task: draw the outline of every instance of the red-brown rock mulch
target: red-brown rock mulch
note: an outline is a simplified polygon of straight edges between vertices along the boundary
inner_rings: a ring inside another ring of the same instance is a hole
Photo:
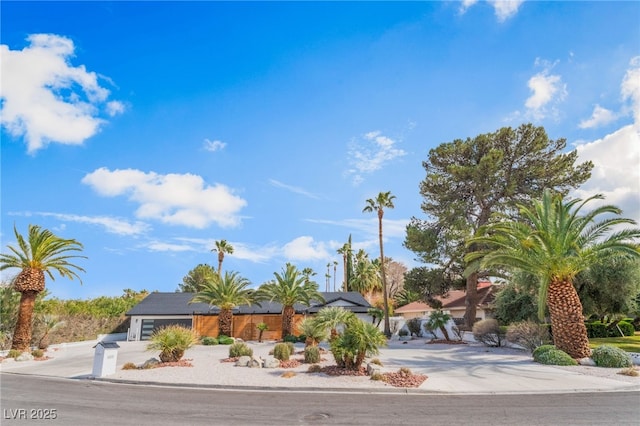
[[[382,374],[384,382],[389,384],[394,387],[411,388],[416,388],[420,386],[427,380],[428,376],[419,374],[408,374],[400,372],[394,373],[384,373]]]
[[[425,343],[430,344],[440,344],[459,345],[466,345],[467,343],[468,342],[457,340],[436,339],[434,339]]]
[[[221,359],[221,362],[234,363],[238,361],[239,359],[239,357],[231,357],[227,358]]]
[[[301,363],[299,360],[295,359],[291,359],[287,361],[280,361],[280,367],[283,368],[295,368],[301,365]]]
[[[348,369],[336,366],[336,365],[329,366],[323,367],[321,372],[331,376],[366,376],[367,372],[365,367],[361,367],[358,369]]]
[[[167,367],[193,367],[193,364],[189,361],[193,361],[193,359],[182,359],[176,362],[161,362],[154,365],[154,368]]]

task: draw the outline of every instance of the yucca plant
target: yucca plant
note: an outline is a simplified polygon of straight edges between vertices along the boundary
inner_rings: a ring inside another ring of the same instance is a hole
[[[263,322],[260,323],[256,325],[256,329],[257,328],[259,332],[258,339],[259,342],[262,342],[262,337],[265,330],[266,332],[269,328],[267,324]]]
[[[184,352],[199,342],[199,337],[196,332],[192,329],[177,325],[170,325],[158,329],[150,336],[151,343],[147,346],[147,350],[157,350],[161,351],[159,357],[162,362],[177,362],[184,356]]]

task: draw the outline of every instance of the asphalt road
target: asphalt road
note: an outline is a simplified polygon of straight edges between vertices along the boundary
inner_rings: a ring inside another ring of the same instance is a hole
[[[640,417],[640,392],[622,392],[516,395],[466,395],[454,396],[421,394],[309,393],[254,392],[116,384],[96,381],[64,379],[0,373],[1,411],[0,423],[4,426],[16,424],[97,425],[291,425],[472,425],[638,425]]]

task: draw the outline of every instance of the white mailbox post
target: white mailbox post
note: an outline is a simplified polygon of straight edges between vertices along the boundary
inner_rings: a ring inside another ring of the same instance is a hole
[[[99,341],[94,347],[95,351],[92,375],[95,377],[101,377],[113,374],[115,374],[116,369],[118,344],[114,342],[105,342]]]

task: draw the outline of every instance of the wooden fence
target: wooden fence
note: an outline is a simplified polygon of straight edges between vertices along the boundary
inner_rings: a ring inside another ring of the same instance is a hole
[[[234,315],[232,326],[232,337],[240,338],[246,341],[254,340],[258,340],[259,331],[256,326],[260,323],[264,322],[268,326],[268,330],[264,331],[262,338],[264,340],[280,340],[282,331],[282,314],[256,314],[254,315]],[[218,315],[195,315],[193,319],[193,327],[200,336],[206,336],[217,337],[219,334],[218,321]],[[297,325],[304,319],[304,315],[296,314],[294,317],[294,334],[298,335]]]

